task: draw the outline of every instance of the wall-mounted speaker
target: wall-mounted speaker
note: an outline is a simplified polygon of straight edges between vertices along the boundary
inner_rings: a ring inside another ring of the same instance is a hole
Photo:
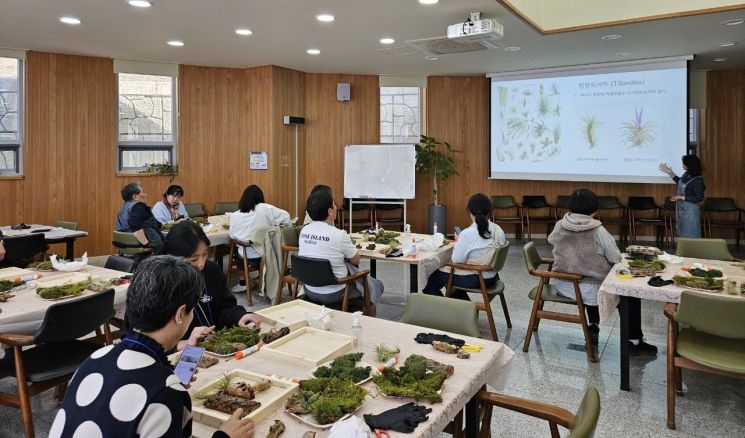
[[[337,83],[337,101],[351,101],[351,85],[348,83]]]

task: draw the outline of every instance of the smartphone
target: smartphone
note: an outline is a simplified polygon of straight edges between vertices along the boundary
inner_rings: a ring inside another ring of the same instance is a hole
[[[203,347],[194,346],[188,345],[183,351],[178,362],[174,368],[174,372],[183,385],[188,385],[191,381],[191,379],[205,350]]]
[[[454,232],[457,236],[458,235],[461,233],[461,228],[457,226],[455,226],[454,228]]]

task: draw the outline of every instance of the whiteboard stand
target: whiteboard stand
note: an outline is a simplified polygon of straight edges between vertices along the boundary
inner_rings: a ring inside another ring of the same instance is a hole
[[[358,201],[358,204],[376,204],[397,205],[401,205],[403,208],[403,215],[404,229],[407,223],[407,208],[406,199],[404,199],[400,201],[376,201]],[[351,235],[353,228],[353,212],[354,198],[349,198],[349,232]]]

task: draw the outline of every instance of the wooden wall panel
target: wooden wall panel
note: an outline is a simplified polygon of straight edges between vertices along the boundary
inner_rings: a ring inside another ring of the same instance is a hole
[[[380,135],[379,91],[378,76],[323,74],[307,73],[305,82],[306,92],[305,103],[306,115],[304,155],[303,159],[304,179],[301,201],[304,204],[310,190],[317,184],[325,184],[331,186],[338,206],[343,200],[343,172],[344,146],[348,144],[372,144],[379,143]],[[351,83],[351,101],[339,102],[336,98],[336,83]]]

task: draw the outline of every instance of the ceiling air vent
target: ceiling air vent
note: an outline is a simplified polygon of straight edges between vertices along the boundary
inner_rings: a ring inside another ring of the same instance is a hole
[[[492,40],[485,38],[479,41],[470,42],[466,41],[461,41],[444,36],[439,37],[406,41],[407,45],[433,55],[439,55],[478,51],[489,50],[499,48],[496,43],[496,39]]]

